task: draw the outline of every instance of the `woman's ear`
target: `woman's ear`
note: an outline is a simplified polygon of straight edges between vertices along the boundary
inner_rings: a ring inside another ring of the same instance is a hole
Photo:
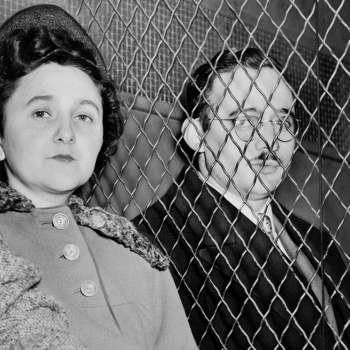
[[[204,148],[202,142],[202,137],[204,133],[200,122],[198,119],[186,119],[183,124],[181,129],[185,140],[189,147],[193,149],[193,150],[201,153],[204,152]]]

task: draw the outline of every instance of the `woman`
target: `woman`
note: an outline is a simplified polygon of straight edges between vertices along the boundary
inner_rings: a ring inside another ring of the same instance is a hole
[[[96,47],[76,21],[59,7],[48,5],[40,5],[22,10],[7,21],[0,29],[0,160],[4,161],[8,184],[0,186],[0,232],[7,246],[4,251],[9,254],[11,267],[16,255],[20,256],[21,274],[28,269],[22,259],[27,259],[42,270],[42,279],[34,272],[35,283],[17,283],[20,299],[13,300],[7,310],[14,310],[23,298],[30,301],[23,304],[28,316],[27,322],[14,311],[11,320],[27,329],[11,334],[11,327],[6,328],[11,342],[8,348],[26,348],[26,337],[32,337],[28,322],[37,310],[36,304],[41,297],[47,301],[40,304],[41,310],[48,306],[48,318],[54,327],[48,327],[48,333],[57,341],[48,348],[84,345],[90,349],[196,349],[195,344],[169,271],[158,271],[167,268],[168,260],[137,231],[128,220],[106,212],[100,208],[88,208],[72,193],[90,178],[97,158],[104,159],[114,153],[124,122],[113,84],[109,78],[102,58]],[[52,295],[65,310],[69,326],[69,334],[64,328],[66,322],[58,305],[46,295]],[[1,293],[8,292],[8,284],[2,279]],[[6,312],[0,315],[0,321],[8,322]],[[55,336],[55,326],[62,333],[64,337]],[[43,330],[37,343],[42,344]]]

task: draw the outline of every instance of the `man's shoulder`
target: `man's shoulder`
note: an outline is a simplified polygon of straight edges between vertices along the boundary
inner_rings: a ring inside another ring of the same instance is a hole
[[[182,229],[187,228],[190,222],[197,221],[204,217],[210,217],[220,201],[220,194],[213,189],[208,187],[200,178],[196,170],[189,166],[185,166],[166,193],[142,213],[135,217],[132,221],[140,232],[144,233],[149,239],[160,233],[170,235],[170,232],[178,232]]]
[[[185,205],[185,206],[193,204],[200,196],[206,192],[206,185],[202,181],[198,175],[197,171],[190,166],[185,166],[181,171],[178,176],[164,194],[155,202],[150,206],[146,208],[143,215],[154,215],[155,212],[162,212],[167,211],[171,208],[173,208],[177,205]],[[133,221],[137,221],[136,217]],[[141,216],[139,215],[137,218]]]
[[[276,200],[273,200],[271,203],[272,210],[273,212],[277,217],[284,225],[288,223],[290,223],[300,225],[309,230],[315,230],[319,231],[319,229],[317,228],[312,220],[307,220],[299,215],[295,213],[295,211],[286,207]]]
[[[143,215],[154,215],[157,213],[164,213],[164,211],[168,212],[176,208],[179,208],[187,210],[195,211],[200,208],[212,208],[225,202],[224,195],[201,179],[198,171],[191,166],[185,166],[181,171],[176,179],[174,179],[173,183],[166,192],[154,203],[149,207],[145,209]]]

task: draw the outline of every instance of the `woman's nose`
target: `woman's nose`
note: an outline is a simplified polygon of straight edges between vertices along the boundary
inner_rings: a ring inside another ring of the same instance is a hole
[[[58,123],[53,139],[54,139],[54,142],[63,143],[65,144],[74,143],[76,139],[75,136],[73,121],[69,118],[62,118]]]

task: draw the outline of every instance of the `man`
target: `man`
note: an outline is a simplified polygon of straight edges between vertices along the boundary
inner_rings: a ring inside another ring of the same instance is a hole
[[[336,245],[328,231],[322,233],[308,223],[289,212],[274,199],[274,192],[285,176],[295,150],[298,131],[298,121],[295,115],[295,99],[277,61],[267,57],[258,49],[247,48],[236,52],[228,50],[219,53],[210,61],[197,69],[187,89],[188,118],[183,127],[184,137],[188,145],[198,154],[198,170],[187,166],[165,196],[134,220],[139,229],[156,242],[171,258],[173,275],[194,335],[201,350],[226,349],[344,349],[349,347],[350,293],[350,278]]]

